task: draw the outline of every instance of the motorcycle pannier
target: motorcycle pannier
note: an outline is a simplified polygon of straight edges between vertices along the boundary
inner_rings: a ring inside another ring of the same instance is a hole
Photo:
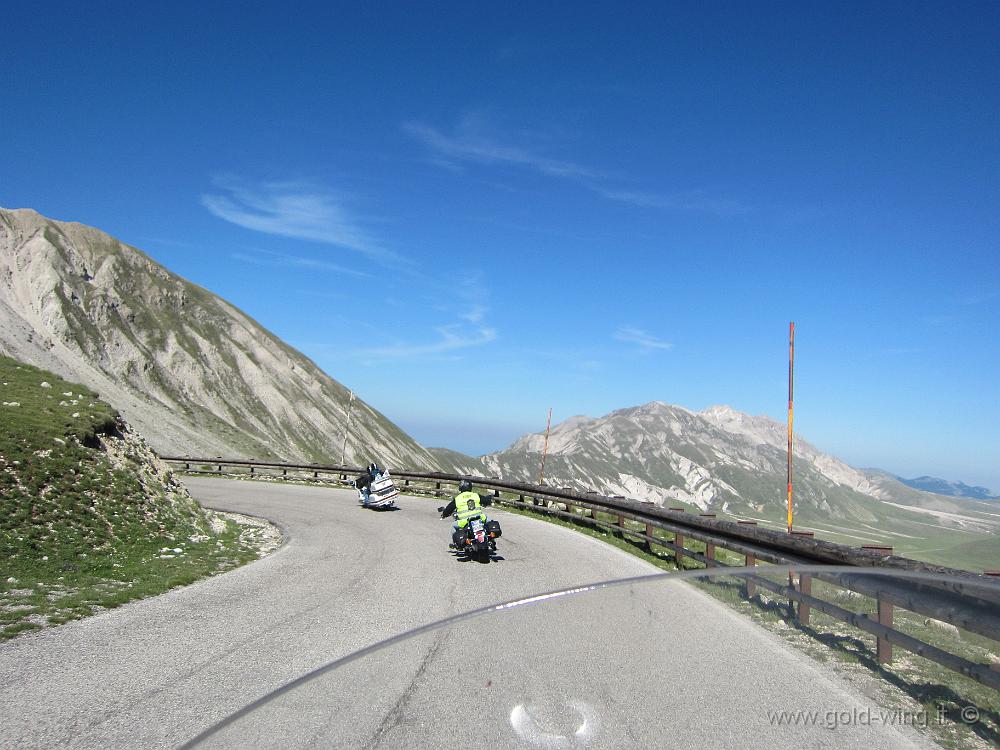
[[[502,534],[501,528],[499,522],[495,520],[489,520],[486,525],[486,532],[494,534],[496,538],[499,538]]]

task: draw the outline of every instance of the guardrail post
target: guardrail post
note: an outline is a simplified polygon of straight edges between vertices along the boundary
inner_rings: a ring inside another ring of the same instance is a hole
[[[800,602],[798,608],[798,620],[800,624],[808,625],[810,621],[810,617],[811,609],[810,605],[804,602]],[[811,574],[804,573],[800,573],[799,578],[799,590],[802,595],[811,595]]]
[[[745,581],[745,591],[747,599],[752,599],[756,592],[756,584],[754,580],[748,576]],[[746,554],[745,559],[745,567],[756,567],[756,557],[752,554]],[[757,521],[753,520],[739,520],[737,524],[752,526],[757,526]]]
[[[405,479],[404,482],[404,486],[410,487],[410,481],[409,479]]]
[[[798,612],[798,621],[804,625],[809,625],[809,613],[812,607],[799,601]],[[804,594],[812,593],[812,581],[807,573],[805,576],[799,573],[799,591]],[[792,536],[799,536],[811,539],[816,535],[816,531],[793,531],[789,532]],[[794,614],[796,611],[795,603],[789,599],[788,602],[788,608]],[[792,574],[788,573],[788,584],[794,588],[792,581]],[[809,592],[805,590],[804,586],[809,588]]]
[[[876,597],[877,615],[877,622],[882,625],[891,628],[893,624],[894,607],[892,603],[884,600],[880,597]],[[881,637],[877,637],[876,653],[879,663],[891,663],[893,654],[892,643]],[[891,555],[893,550],[892,546],[886,545],[862,545],[862,549],[886,556]]]
[[[222,471],[222,466],[220,463],[217,468],[218,473],[221,473]]]
[[[683,553],[682,553],[684,542],[684,535],[680,533],[675,533],[674,536],[675,551],[674,549],[675,563],[678,570],[683,569]]]
[[[674,548],[675,565],[679,571],[682,569],[682,565],[683,555],[682,551],[684,543],[684,535],[680,533],[674,533],[674,540],[675,550]],[[669,510],[681,512],[685,512],[684,507],[670,507]]]
[[[879,623],[891,628],[893,625],[893,604],[878,598],[877,600],[878,618]],[[879,663],[892,663],[892,643],[878,636],[877,641],[877,656]]]
[[[619,529],[624,530],[625,528],[625,519],[623,515],[618,515],[616,524]],[[624,538],[624,533],[621,537]]]
[[[984,570],[983,576],[992,577],[1000,578],[1000,570]],[[1000,662],[992,662],[989,667],[994,671],[1000,672]]]
[[[250,474],[253,475],[255,474],[255,468],[252,464],[249,468],[250,470]]]
[[[715,544],[707,542],[705,547],[706,567],[715,567]],[[701,513],[700,516],[706,518],[715,519],[717,514],[713,513]]]
[[[654,526],[647,522],[645,525],[645,530],[646,536],[650,537],[654,537]],[[654,553],[653,541],[647,540],[646,543],[647,549],[650,553]]]
[[[283,468],[282,471],[282,476],[287,478],[287,468]]]
[[[318,479],[318,471],[314,471],[313,473],[314,479]]]

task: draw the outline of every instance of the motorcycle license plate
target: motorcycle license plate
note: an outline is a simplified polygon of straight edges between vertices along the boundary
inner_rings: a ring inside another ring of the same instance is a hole
[[[479,542],[483,542],[485,539],[485,534],[483,525],[481,521],[478,520],[473,522],[472,527],[473,532],[475,539]]]

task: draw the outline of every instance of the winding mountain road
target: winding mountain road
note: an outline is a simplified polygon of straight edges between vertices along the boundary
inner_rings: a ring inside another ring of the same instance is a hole
[[[599,541],[557,526],[498,511],[504,531],[497,562],[462,562],[446,550],[450,525],[436,517],[433,499],[402,497],[397,512],[362,511],[349,491],[326,488],[191,477],[185,482],[205,506],[265,517],[282,526],[287,541],[272,555],[232,572],[76,622],[0,644],[0,747],[176,747],[256,699],[315,668],[408,629],[483,605],[602,580],[658,572],[648,564]],[[557,598],[426,633],[320,677],[209,738],[204,747],[512,747],[553,748],[763,746],[770,748],[835,747],[889,748],[923,746],[913,731],[884,725],[874,704],[824,669],[689,585],[661,581]],[[818,711],[819,721],[777,727],[769,711]]]

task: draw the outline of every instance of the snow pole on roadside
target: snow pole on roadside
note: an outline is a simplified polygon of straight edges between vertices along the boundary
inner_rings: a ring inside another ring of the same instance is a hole
[[[787,529],[790,534],[793,528],[793,395],[794,355],[794,339],[795,325],[793,321],[789,323],[789,359],[788,382],[788,418],[787,441]]]
[[[346,421],[345,424],[345,430],[342,451],[341,467],[345,465],[346,457],[346,448],[349,434],[351,417],[353,409],[354,398],[353,389],[350,393],[350,397]]]
[[[547,447],[551,423],[552,409],[551,406],[548,412],[547,424],[543,446],[543,451],[541,461],[539,480],[538,483],[540,486],[544,484],[544,469],[547,452]]]

